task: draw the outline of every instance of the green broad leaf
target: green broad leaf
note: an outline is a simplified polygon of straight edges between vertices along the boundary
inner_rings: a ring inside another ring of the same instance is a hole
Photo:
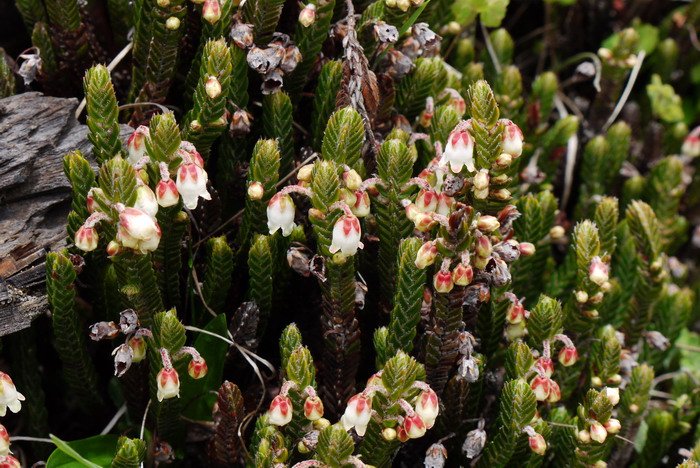
[[[649,24],[639,23],[632,26],[637,32],[639,36],[638,49],[634,52],[638,52],[644,50],[647,55],[651,54],[657,47],[659,40],[659,32],[658,28]],[[603,41],[602,47],[612,50],[617,44],[619,40],[619,34],[613,34]]]
[[[183,415],[196,420],[211,420],[213,406],[217,395],[205,393],[217,390],[222,383],[223,369],[229,346],[225,341],[205,333],[200,333],[193,345],[206,361],[208,368],[208,373],[203,379],[195,380],[187,375],[181,376],[181,397],[184,410]],[[227,323],[225,314],[220,314],[209,322],[204,329],[223,337],[227,337]]]
[[[684,120],[684,114],[681,97],[675,93],[674,89],[671,85],[663,83],[659,75],[652,75],[651,83],[646,88],[650,100],[653,113],[657,115],[664,121],[668,123],[675,123]]]
[[[100,435],[70,442],[66,442],[51,434],[50,437],[57,447],[47,460],[46,468],[95,468],[110,467],[111,463],[116,451],[118,436],[113,434]]]
[[[695,374],[700,373],[700,361],[698,358],[698,351],[680,348],[680,364],[682,368],[689,370]],[[688,331],[688,329],[684,328],[676,342],[677,345],[681,345],[700,348],[700,334]]]
[[[451,9],[456,21],[465,26],[471,23],[475,20],[477,15],[481,15],[481,20],[486,27],[499,27],[505,15],[509,0],[458,0],[452,4]]]

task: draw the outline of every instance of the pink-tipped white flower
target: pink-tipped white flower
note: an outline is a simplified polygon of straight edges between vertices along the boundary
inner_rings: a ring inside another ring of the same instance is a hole
[[[544,376],[537,376],[531,381],[530,385],[538,401],[545,401],[549,396],[551,388],[551,381],[548,377]]]
[[[309,3],[302,9],[299,15],[298,20],[306,29],[313,24],[314,24],[316,16],[316,5]]]
[[[173,206],[177,204],[179,200],[179,194],[177,187],[175,183],[171,178],[167,180],[161,180],[156,186],[156,197],[158,205],[162,207],[168,207]]]
[[[459,173],[465,165],[469,172],[474,172],[475,170],[473,154],[474,150],[474,142],[467,130],[458,130],[452,132],[448,138],[448,142],[440,160],[441,165],[449,164],[450,168],[453,173]]]
[[[343,215],[335,224],[332,235],[332,242],[329,250],[332,254],[340,251],[343,255],[350,256],[355,255],[358,249],[363,247],[361,240],[361,232],[359,220],[355,215]]]
[[[454,198],[446,195],[441,192],[438,196],[438,203],[435,212],[443,216],[449,217],[452,207],[454,203]]]
[[[304,414],[306,418],[311,421],[315,421],[323,417],[324,412],[324,408],[323,404],[321,400],[318,396],[314,395],[306,398],[304,405]]]
[[[459,262],[452,272],[452,279],[454,284],[458,286],[465,286],[469,285],[472,281],[474,273],[473,272],[473,268],[470,264],[466,264]]]
[[[213,24],[217,22],[221,17],[221,6],[218,0],[205,0],[202,10],[202,17],[210,23]]]
[[[133,337],[127,342],[132,351],[132,363],[137,363],[143,361],[146,356],[146,344],[145,340],[141,337]]]
[[[143,211],[153,218],[155,218],[158,210],[159,205],[156,196],[152,190],[146,185],[141,185],[136,189],[137,196],[136,201],[133,207]]]
[[[88,192],[86,199],[86,206],[88,210],[91,214],[99,210],[99,205],[97,202],[96,198],[100,197],[104,200],[105,198],[102,189],[94,187]]]
[[[164,399],[168,399],[176,397],[179,397],[180,384],[178,372],[173,367],[169,368],[162,368],[156,376],[157,386],[157,398],[159,402]]]
[[[190,209],[196,209],[198,202],[198,198],[201,197],[206,200],[210,200],[211,197],[207,190],[206,186],[208,178],[207,173],[198,165],[194,163],[184,163],[178,169],[176,186],[181,196],[186,207]]]
[[[696,127],[696,128],[692,130],[684,140],[682,145],[681,150],[682,155],[692,158],[700,157],[700,127]]]
[[[270,234],[274,234],[278,229],[282,229],[282,235],[286,237],[290,235],[295,227],[294,219],[295,213],[295,206],[290,196],[281,192],[274,195],[269,202],[267,209],[268,227]]]
[[[117,233],[117,239],[126,247],[134,249],[144,253],[156,250],[158,246],[161,236],[161,232],[160,228],[154,219],[144,211],[136,208],[127,207],[120,213],[119,220],[119,225]]]
[[[190,377],[196,380],[203,378],[207,375],[208,371],[208,367],[205,360],[200,357],[200,359],[193,359],[189,362],[188,367],[188,373]]]
[[[559,386],[556,381],[550,379],[550,392],[547,401],[551,403],[555,403],[561,400],[561,391]]]
[[[603,425],[606,430],[608,434],[616,434],[620,431],[621,427],[621,424],[619,420],[614,418],[611,418]]]
[[[433,281],[433,285],[436,292],[443,293],[449,293],[453,289],[454,285],[450,271],[445,271],[439,270],[434,276]]]
[[[425,424],[425,425],[429,430],[433,425],[439,413],[439,404],[437,394],[431,389],[421,392],[416,402],[415,411],[420,417]]]
[[[434,241],[426,241],[419,249],[416,256],[415,263],[416,267],[420,269],[424,269],[428,266],[433,264],[437,256],[438,252],[437,246]]]
[[[360,189],[362,183],[362,179],[360,175],[354,169],[350,169],[343,173],[343,180],[346,188],[352,191],[355,191]]]
[[[0,423],[0,456],[7,456],[10,452],[10,437],[8,432],[6,428]]]
[[[545,357],[543,356],[538,359],[537,363],[538,365],[547,377],[551,377],[554,371],[553,362],[551,358]]]
[[[519,127],[516,124],[509,120],[504,120],[503,143],[503,147],[502,145],[503,152],[511,155],[515,158],[519,157],[522,153],[523,143],[523,134]]]
[[[589,280],[599,286],[608,281],[609,277],[608,268],[606,264],[600,259],[601,258],[597,256],[592,259],[589,269]]]
[[[0,457],[0,468],[22,468],[20,462],[14,457],[10,455],[3,455],[1,456]]]
[[[370,212],[370,201],[369,194],[365,191],[355,191],[355,195],[356,199],[354,204],[351,206],[351,210],[355,216],[359,217],[363,217],[367,216]]]
[[[559,351],[558,357],[559,363],[566,367],[571,366],[577,362],[578,358],[578,353],[576,347],[569,347],[565,346]]]
[[[547,444],[545,440],[542,435],[538,433],[534,433],[533,435],[529,436],[528,441],[531,450],[536,454],[540,455],[544,455],[547,448]]]
[[[516,298],[509,306],[506,313],[506,319],[508,323],[513,324],[517,324],[522,322],[525,317],[525,311],[524,307],[521,302]]]
[[[519,244],[519,248],[521,255],[527,257],[532,256],[536,252],[536,248],[535,247],[532,243],[526,242],[520,242]]]
[[[273,425],[282,426],[287,424],[291,421],[293,409],[290,398],[285,395],[279,394],[271,402],[268,414],[268,422]]]
[[[364,436],[371,417],[372,405],[372,401],[370,397],[361,393],[350,398],[344,413],[340,421],[346,431],[347,431],[354,427],[359,436]]]
[[[422,437],[426,432],[427,428],[425,423],[420,416],[416,413],[405,417],[402,426],[408,438],[414,439]]]
[[[4,417],[8,408],[9,408],[11,412],[16,413],[21,410],[21,401],[25,400],[24,396],[16,390],[14,383],[8,374],[0,372],[0,417]]]
[[[485,233],[490,233],[496,231],[500,227],[500,223],[496,217],[488,215],[483,215],[478,218],[477,223],[477,228],[481,231]]]
[[[146,150],[145,139],[150,137],[149,128],[142,125],[137,128],[130,136],[127,141],[128,155],[128,160],[132,165],[137,163],[144,155]]]
[[[598,422],[595,422],[591,424],[589,432],[590,432],[591,438],[594,441],[602,444],[606,439],[608,434],[606,430],[603,425]]]
[[[259,181],[254,181],[249,184],[247,191],[248,197],[252,200],[259,200],[263,197],[265,192],[264,187]]]
[[[613,406],[615,406],[619,403],[620,399],[620,395],[619,388],[615,387],[607,387],[603,390],[605,393],[605,395],[609,400]]]
[[[96,249],[98,245],[99,237],[94,227],[88,227],[83,224],[76,232],[74,238],[74,242],[76,247],[83,251],[88,252],[92,251]]]
[[[438,196],[435,191],[429,190],[421,189],[417,197],[415,202],[416,208],[422,212],[426,212],[430,211],[433,212],[436,210],[438,203]]]

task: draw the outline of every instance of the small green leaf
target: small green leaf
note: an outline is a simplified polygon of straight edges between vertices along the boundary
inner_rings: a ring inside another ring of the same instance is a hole
[[[457,0],[452,6],[452,11],[456,21],[463,25],[467,25],[475,20],[476,17],[479,13],[484,26],[491,27],[499,27],[505,15],[509,0]]]
[[[118,439],[117,435],[111,434],[95,436],[70,442],[66,442],[51,434],[49,435],[57,448],[51,455],[47,461],[46,468],[98,468],[109,467],[115,452]]]

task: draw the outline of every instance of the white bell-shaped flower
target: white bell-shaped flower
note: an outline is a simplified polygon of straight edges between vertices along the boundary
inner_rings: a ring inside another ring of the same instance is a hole
[[[144,156],[146,149],[145,140],[150,137],[149,128],[142,125],[137,128],[130,136],[127,141],[128,155],[128,160],[131,164],[135,164]]]
[[[519,157],[522,153],[523,143],[523,134],[519,127],[516,124],[509,120],[504,120],[503,145],[502,145],[503,152],[511,155],[515,158]]]
[[[186,207],[190,209],[196,209],[198,202],[198,198],[201,197],[206,200],[210,200],[211,198],[206,186],[208,178],[207,174],[202,167],[194,163],[183,163],[178,169],[176,185]]]
[[[119,227],[117,233],[117,239],[126,247],[138,250],[144,253],[155,250],[158,246],[161,236],[161,231],[156,221],[146,212],[137,208],[127,207],[120,213],[119,220]]]
[[[281,229],[282,235],[286,237],[290,235],[295,227],[294,219],[295,213],[295,206],[291,198],[288,194],[278,193],[271,198],[267,208],[268,227],[270,234],[274,234],[279,229]]]
[[[158,401],[162,401],[164,399],[179,397],[180,383],[177,371],[173,368],[168,369],[164,368],[159,371],[156,377],[157,383],[157,397]]]
[[[11,412],[16,413],[20,411],[22,406],[20,402],[25,400],[24,396],[16,390],[14,383],[8,374],[0,372],[0,417],[4,417],[8,408],[9,408]]]
[[[141,209],[147,213],[152,217],[155,218],[159,208],[158,202],[154,193],[147,185],[140,185],[137,189],[137,198],[133,208]]]
[[[475,172],[474,157],[473,158],[474,148],[474,143],[472,138],[468,131],[464,130],[456,130],[451,133],[448,139],[448,142],[440,160],[440,165],[444,165],[449,164],[450,168],[453,173],[459,173],[465,165],[469,172]]]
[[[361,230],[358,218],[354,215],[343,215],[335,224],[332,235],[332,241],[330,249],[331,254],[339,251],[343,254],[347,256],[355,255],[358,249],[364,247],[361,241]]]
[[[345,411],[340,421],[346,431],[347,431],[354,427],[359,436],[364,436],[371,417],[372,405],[372,401],[370,397],[361,393],[350,398]]]

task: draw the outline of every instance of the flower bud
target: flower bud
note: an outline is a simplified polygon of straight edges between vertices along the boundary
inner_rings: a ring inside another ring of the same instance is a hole
[[[434,113],[433,111],[426,109],[425,109],[420,113],[419,118],[419,125],[425,128],[429,127]]]
[[[397,427],[396,431],[398,440],[403,443],[409,440],[409,438],[403,426],[402,425]]]
[[[7,456],[10,452],[10,439],[9,434],[6,428],[0,423],[0,456]]]
[[[166,8],[170,6],[171,4],[170,0],[157,0],[157,5],[161,8]]]
[[[205,0],[202,10],[202,17],[210,23],[213,24],[217,22],[221,17],[221,8],[219,0]]]
[[[449,217],[451,210],[452,206],[454,203],[454,198],[443,193],[439,193],[438,196],[438,202],[436,210],[437,213],[443,216]]]
[[[81,250],[88,252],[92,251],[96,249],[98,245],[99,237],[94,227],[87,227],[83,225],[76,231],[74,239],[75,246]]]
[[[493,250],[490,240],[487,236],[482,236],[477,239],[475,250],[478,256],[484,258],[488,258],[491,254]]]
[[[415,206],[422,212],[426,212],[430,211],[433,212],[436,210],[438,202],[438,196],[435,191],[429,190],[421,189],[416,199]]]
[[[496,231],[500,227],[500,223],[496,217],[488,215],[484,215],[479,217],[477,221],[477,228],[481,231],[485,233],[490,233]]]
[[[548,377],[542,376],[537,376],[531,381],[530,385],[538,401],[544,401],[548,398],[551,388],[551,381]]]
[[[434,276],[433,281],[433,285],[436,292],[441,293],[449,293],[453,289],[454,285],[451,275],[449,271],[445,271],[439,270]]]
[[[621,427],[621,422],[617,419],[611,418],[603,425],[606,430],[608,434],[616,434],[620,431]]]
[[[196,380],[203,378],[207,375],[208,371],[208,367],[205,360],[201,358],[197,360],[193,359],[189,362],[188,367],[188,373],[190,377]]]
[[[314,429],[320,431],[331,425],[330,421],[324,417],[312,422]]]
[[[355,194],[356,202],[351,206],[351,210],[355,216],[359,217],[363,217],[367,216],[370,212],[370,200],[368,192],[356,191]]]
[[[592,259],[589,269],[589,280],[599,286],[608,281],[609,277],[607,265],[600,259],[601,258],[597,256]]]
[[[263,198],[264,192],[264,188],[261,183],[257,181],[253,181],[248,185],[247,193],[248,197],[252,200],[259,200]]]
[[[431,388],[422,392],[418,397],[415,407],[415,411],[420,417],[428,429],[432,427],[439,413],[439,404],[437,395]]]
[[[200,120],[195,119],[190,122],[189,126],[192,131],[197,132],[201,131],[203,128],[203,127],[199,121]]]
[[[508,307],[506,314],[506,319],[508,323],[513,324],[517,324],[522,322],[525,317],[525,311],[524,307],[518,299],[514,299]]]
[[[588,444],[591,440],[591,436],[589,431],[587,430],[581,430],[576,433],[576,436],[578,440],[584,444]]]
[[[172,16],[166,19],[166,28],[169,30],[174,31],[178,29],[179,29],[181,23],[180,19],[174,16]]]
[[[392,428],[387,427],[382,430],[381,435],[383,439],[387,441],[391,441],[395,440],[397,436],[397,432],[396,430]]]
[[[150,137],[150,135],[148,127],[141,125],[130,136],[127,141],[128,155],[128,160],[132,165],[137,163],[144,155],[146,150],[145,143],[145,139]]]
[[[523,135],[521,130],[516,124],[509,120],[504,120],[503,143],[503,152],[511,155],[515,158],[519,157],[522,153],[523,143]]]
[[[205,91],[209,98],[214,99],[220,96],[222,91],[222,86],[218,79],[214,76],[209,76],[205,84]]]
[[[475,190],[483,190],[488,189],[490,180],[489,173],[487,169],[482,169],[473,177],[473,186]]]
[[[355,204],[357,200],[356,197],[355,192],[352,191],[346,188],[341,188],[339,191],[339,195],[340,201],[344,202],[346,204],[351,207]]]
[[[603,383],[602,382],[601,378],[597,376],[593,376],[592,378],[591,376],[591,385],[594,387],[601,387]]]
[[[450,164],[450,168],[453,173],[459,173],[465,165],[469,172],[475,172],[473,153],[474,149],[474,141],[470,134],[465,130],[452,131],[448,138],[448,142],[440,160],[440,165]]]
[[[295,207],[290,195],[279,192],[272,197],[267,208],[268,227],[270,234],[274,234],[278,229],[282,229],[282,234],[285,238],[290,235],[295,227],[294,219],[295,213]]]
[[[3,468],[22,468],[22,467],[19,461],[14,457],[10,455],[1,455],[0,458],[0,467]]]
[[[547,401],[551,403],[555,403],[561,400],[561,391],[559,386],[556,381],[550,379],[550,392]]]
[[[590,435],[592,440],[601,444],[606,441],[607,436],[607,432],[603,426],[603,425],[598,422],[593,422],[590,427]]]
[[[290,422],[292,418],[293,407],[290,398],[284,395],[277,395],[271,402],[268,414],[268,420],[269,424],[280,426],[284,426]]]
[[[298,19],[299,23],[306,28],[314,24],[316,17],[316,5],[309,3],[302,9],[299,15]]]
[[[324,412],[324,407],[321,399],[317,396],[312,397],[310,396],[306,398],[304,405],[304,414],[307,419],[311,421],[315,421],[319,419],[323,416]]]
[[[346,256],[351,256],[356,254],[358,248],[364,248],[361,239],[361,230],[358,218],[354,215],[344,215],[335,223],[332,235],[332,241],[329,250],[332,254],[339,251]]]
[[[473,278],[473,269],[471,265],[459,262],[452,272],[452,279],[455,285],[460,286],[467,286],[472,282]]]
[[[179,194],[177,187],[175,183],[171,178],[167,180],[161,180],[156,186],[156,197],[158,205],[162,207],[168,207],[173,206],[177,204],[179,200]]]
[[[529,436],[528,441],[531,450],[535,453],[539,455],[544,455],[547,448],[547,444],[542,435],[538,433],[533,434],[535,435]]]
[[[353,169],[343,172],[343,180],[346,188],[352,191],[355,191],[360,189],[362,183],[362,179],[358,173]]]
[[[177,371],[173,368],[165,369],[167,368],[162,368],[157,375],[156,379],[157,383],[157,398],[159,402],[164,399],[168,399],[179,396],[180,385],[179,378]]]
[[[114,241],[110,241],[107,246],[106,248],[106,252],[109,257],[112,257],[121,253],[122,251],[122,247],[118,242]]]
[[[417,413],[405,417],[404,421],[402,426],[408,438],[412,439],[416,439],[422,437],[426,432],[427,428],[425,423]]]
[[[401,11],[405,12],[409,9],[411,4],[410,0],[396,0],[396,5]]]
[[[550,235],[551,239],[555,240],[564,237],[565,233],[565,231],[563,227],[558,225],[557,226],[553,226],[550,230]]]
[[[86,197],[86,206],[90,214],[94,213],[99,210],[99,205],[97,202],[96,198],[101,196],[104,199],[104,195],[102,189],[94,187],[96,188],[91,188]]]
[[[310,182],[314,166],[313,164],[309,164],[302,166],[297,172],[297,179],[300,181]]]
[[[576,347],[569,347],[565,346],[559,351],[558,357],[559,363],[566,367],[572,366],[577,362],[578,358],[578,353]]]
[[[535,246],[531,243],[527,242],[520,242],[519,245],[520,254],[525,257],[527,257],[531,256],[535,254],[536,250]]]
[[[119,224],[117,234],[117,240],[126,247],[138,250],[142,253],[154,251],[158,246],[161,236],[161,232],[160,228],[153,218],[144,211],[136,208],[128,207],[119,214]]]
[[[587,292],[583,290],[579,290],[575,292],[575,297],[577,302],[583,304],[584,304],[588,301],[589,297]]]
[[[347,431],[354,427],[359,436],[364,436],[371,417],[372,401],[370,397],[361,393],[350,398],[344,413],[340,421],[345,431]]]
[[[137,363],[141,362],[146,356],[146,349],[147,345],[145,340],[141,337],[134,337],[129,340],[128,344],[132,351],[132,362]]]
[[[153,218],[155,218],[158,211],[158,202],[156,196],[150,188],[146,185],[142,185],[137,188],[136,192],[137,196],[136,201],[133,207],[143,211]]]
[[[496,167],[500,169],[504,169],[509,167],[512,163],[513,157],[511,154],[506,153],[502,153],[496,158],[495,163]]]
[[[613,385],[620,385],[622,379],[620,374],[615,374],[607,379],[607,383]]]
[[[420,269],[424,269],[428,266],[433,264],[437,256],[438,252],[437,246],[434,241],[428,241],[421,246],[418,251],[416,256],[415,263],[416,267]]]
[[[507,200],[511,198],[511,193],[508,189],[502,188],[500,189],[492,190],[488,193],[493,199],[500,200]]]
[[[619,388],[615,387],[606,387],[604,390],[606,396],[610,401],[613,406],[615,406],[619,403],[620,399]]]
[[[700,156],[700,127],[696,127],[696,128],[692,130],[684,140],[681,149],[681,153],[685,156],[691,158],[695,158]]]
[[[426,232],[432,229],[437,223],[437,222],[434,218],[430,212],[422,212],[418,211],[413,217],[413,221],[416,229],[422,232]]]
[[[505,335],[508,342],[512,342],[522,338],[525,334],[526,330],[526,322],[521,322],[517,324],[507,324],[505,331]]]

